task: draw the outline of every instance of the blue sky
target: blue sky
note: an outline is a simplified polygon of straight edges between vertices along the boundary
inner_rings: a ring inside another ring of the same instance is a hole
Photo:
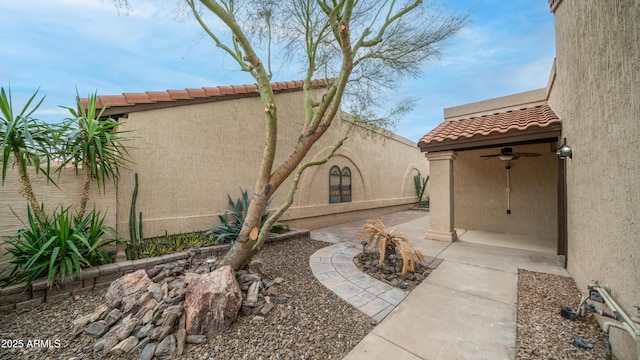
[[[238,70],[232,61],[221,52],[188,15],[176,13],[175,1],[130,0],[131,11],[118,10],[111,0],[20,0],[0,2],[0,86],[7,87],[10,83],[15,104],[22,104],[39,87],[46,100],[34,116],[47,121],[61,121],[68,113],[58,105],[73,106],[76,88],[83,97],[96,90],[102,95],[235,84],[255,83],[249,75]],[[396,90],[402,95],[418,97],[417,107],[398,124],[394,132],[415,142],[443,120],[443,108],[545,87],[555,54],[554,26],[547,0],[439,0],[450,12],[461,13],[469,12],[472,22],[443,47],[443,57],[426,65],[419,78],[406,81]],[[298,80],[300,76],[284,65],[275,67],[274,81]]]

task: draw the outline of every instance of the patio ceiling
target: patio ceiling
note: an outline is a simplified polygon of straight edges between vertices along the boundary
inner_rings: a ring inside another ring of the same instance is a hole
[[[466,150],[514,144],[536,143],[557,141],[561,133],[561,121],[551,108],[547,105],[541,105],[533,107],[512,110],[486,115],[457,120],[446,120],[419,140],[418,146],[422,152],[431,152],[451,150]]]

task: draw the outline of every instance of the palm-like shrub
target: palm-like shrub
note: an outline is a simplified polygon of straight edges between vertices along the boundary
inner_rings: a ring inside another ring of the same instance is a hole
[[[385,255],[390,252],[395,252],[396,256],[400,256],[403,260],[402,275],[407,274],[408,271],[414,272],[416,261],[425,262],[424,258],[421,252],[414,247],[410,240],[398,234],[394,234],[395,228],[388,232],[381,221],[376,219],[370,221],[364,225],[364,230],[359,240],[368,237],[367,246],[377,247],[380,254],[379,261],[379,265],[384,265]]]
[[[25,282],[27,288],[34,280],[46,276],[49,286],[60,280],[79,272],[85,267],[111,262],[111,258],[103,247],[118,240],[114,230],[104,226],[104,216],[94,209],[82,218],[72,216],[68,208],[60,208],[55,210],[52,217],[43,222],[33,216],[32,211],[28,207],[28,224],[16,234],[4,242],[7,246],[7,253],[11,255],[10,259],[0,263],[0,266],[7,265],[0,275],[11,270],[7,278],[0,282],[0,287]]]
[[[79,167],[84,171],[83,191],[77,216],[83,218],[88,200],[90,184],[94,178],[99,188],[104,191],[106,180],[111,179],[115,182],[119,174],[119,169],[124,167],[129,160],[125,157],[129,150],[122,144],[128,139],[125,135],[126,131],[117,130],[118,123],[115,119],[102,117],[106,106],[99,111],[97,109],[97,96],[94,92],[89,97],[85,108],[82,103],[80,97],[76,95],[78,110],[71,108],[67,108],[72,117],[65,122],[66,139],[61,156],[65,159],[59,169],[71,164],[75,169],[77,174]]]
[[[28,171],[28,167],[33,167],[37,173],[42,172],[50,182],[50,162],[52,155],[53,144],[58,137],[59,132],[55,126],[44,123],[32,117],[32,115],[42,103],[44,97],[34,104],[38,91],[34,93],[19,112],[15,111],[11,96],[11,91],[0,87],[0,150],[2,154],[1,162],[2,170],[2,184],[4,184],[9,164],[15,164],[18,171],[22,187],[20,191],[26,198],[29,205],[40,222],[45,221],[45,216],[33,190]]]

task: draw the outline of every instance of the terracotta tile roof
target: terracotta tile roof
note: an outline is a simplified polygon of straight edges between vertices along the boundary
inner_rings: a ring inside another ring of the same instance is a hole
[[[163,107],[172,106],[168,104],[176,103],[172,105],[181,105],[186,101],[201,99],[200,101],[208,99],[215,100],[222,100],[226,97],[233,98],[244,96],[256,95],[258,88],[257,84],[250,84],[248,85],[238,85],[195,88],[189,88],[182,90],[150,91],[143,93],[124,93],[121,95],[108,95],[98,96],[97,108],[101,109],[108,104],[109,112],[112,113],[118,112],[114,108],[124,108],[122,109],[117,109],[121,112],[127,112],[131,111],[133,106],[147,104],[157,104]],[[271,83],[272,89],[277,92],[288,91],[297,91],[303,89],[303,81],[287,81],[285,82],[275,82]],[[311,80],[311,87],[317,87],[326,86],[326,80]],[[85,97],[82,101],[82,105],[86,107],[88,101]]]
[[[539,135],[552,137],[560,128],[560,119],[548,105],[541,105],[533,107],[458,120],[446,120],[419,140],[418,145],[422,151],[438,151],[459,148],[469,148],[475,146],[480,146],[489,139],[504,141],[511,137],[514,142],[516,137]],[[527,141],[524,138],[517,141]]]

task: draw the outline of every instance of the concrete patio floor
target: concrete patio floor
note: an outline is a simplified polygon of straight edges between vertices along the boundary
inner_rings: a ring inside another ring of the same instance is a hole
[[[460,241],[449,243],[423,239],[430,223],[428,213],[416,214],[411,211],[393,214],[390,218],[380,217],[388,228],[397,227],[425,255],[442,260],[435,270],[413,291],[384,312],[373,314],[365,312],[381,322],[344,358],[349,360],[394,359],[456,360],[469,359],[515,359],[518,268],[569,276],[563,266],[563,259],[550,252],[536,251],[531,249],[545,249],[536,244],[532,247],[521,237],[510,243],[508,235],[471,231],[461,232]],[[357,240],[362,228],[363,221],[311,231],[311,238],[319,240],[329,239],[337,244],[323,250],[337,246],[349,250],[354,254],[362,250]],[[325,272],[313,272],[327,288],[341,283],[343,287],[358,281],[369,281],[360,273],[347,272],[343,275],[333,268],[342,279],[318,276],[331,272],[332,262],[325,257]],[[351,288],[351,298],[365,291],[366,287]],[[519,248],[500,246],[494,244],[519,246]],[[358,304],[348,301],[358,309]],[[350,256],[342,253],[341,257]]]

